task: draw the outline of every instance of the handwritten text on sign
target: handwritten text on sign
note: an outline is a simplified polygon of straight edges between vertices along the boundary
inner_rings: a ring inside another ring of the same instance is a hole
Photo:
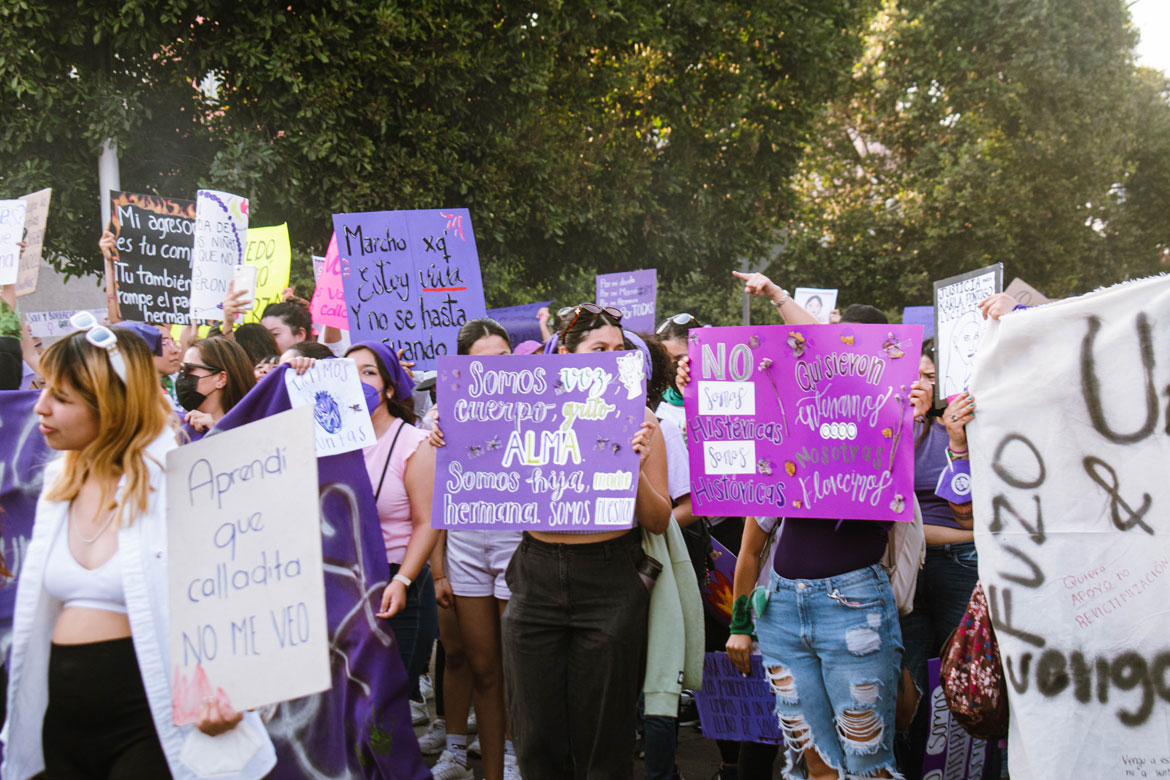
[[[45,234],[52,189],[47,188],[20,197],[27,205],[24,229],[26,246],[20,256],[18,277],[16,287],[16,295],[23,296],[35,292],[39,277],[39,270],[42,259]]]
[[[335,234],[329,242],[326,255],[322,258],[314,258],[315,287],[310,306],[312,321],[319,325],[345,330],[349,329],[341,271],[341,264],[337,248],[337,239]],[[321,261],[318,269],[318,259]]]
[[[486,315],[479,262],[469,214],[466,209],[436,209],[432,210],[371,212],[333,215],[341,266],[342,279],[352,341],[385,340],[395,351],[404,349],[404,359],[416,362],[416,369],[434,369],[437,356],[455,354],[458,329],[469,320]]]
[[[110,311],[111,322],[120,319],[153,323],[186,324],[189,320],[191,280],[191,258],[194,232],[195,202],[132,193],[113,191],[111,195],[111,231],[116,235],[116,250],[113,262],[107,264],[107,273],[113,275],[116,311]]]
[[[287,224],[268,227],[248,228],[244,264],[258,267],[253,307],[243,313],[243,323],[259,323],[267,306],[281,302],[283,290],[288,287],[291,267],[291,251]]]
[[[930,683],[928,703],[929,709],[928,729],[922,768],[922,780],[982,780],[984,768],[989,758],[990,744],[984,740],[975,739],[968,735],[954,718],[947,705],[945,695],[939,681],[940,659],[929,660],[927,676]]]
[[[705,654],[702,690],[694,693],[704,736],[708,738],[775,744],[781,744],[782,738],[775,709],[775,697],[764,675],[761,656],[757,655],[750,656],[752,676],[745,678],[734,666],[724,651]]]
[[[913,477],[912,411],[908,392],[918,373],[922,329],[918,326],[836,325],[705,328],[690,331],[691,379],[685,394],[693,498],[696,515],[746,515],[891,520],[910,520]]]
[[[623,312],[623,326],[634,331],[654,332],[655,326],[657,283],[656,268],[636,271],[608,274],[600,274],[596,276],[596,302],[602,306],[614,306]]]
[[[167,459],[168,552],[171,657],[175,723],[181,725],[197,721],[204,697],[216,695],[239,711],[322,691],[331,687],[315,458],[304,455],[312,449],[312,412],[307,408],[294,409],[171,451]]]
[[[645,418],[645,375],[642,355],[637,352],[544,356],[444,357],[439,362],[438,393],[447,445],[438,449],[432,525],[437,528],[483,528],[576,531],[612,530],[632,527],[640,462],[630,443]]]
[[[984,319],[978,307],[979,302],[1002,290],[1003,267],[1001,263],[965,274],[934,282],[934,303],[936,343],[936,379],[935,406],[946,407],[949,400],[965,391],[969,386],[976,351],[989,321]]]
[[[191,269],[192,275],[192,314],[196,319],[221,321],[223,317],[222,304],[235,267],[244,263],[248,226],[248,200],[241,196],[210,190],[199,190],[197,194],[197,208]]]
[[[291,369],[285,372],[286,386],[292,407],[307,406],[313,409],[316,454],[320,457],[360,449],[375,443],[376,439],[355,362],[348,358],[319,360],[301,375]]]

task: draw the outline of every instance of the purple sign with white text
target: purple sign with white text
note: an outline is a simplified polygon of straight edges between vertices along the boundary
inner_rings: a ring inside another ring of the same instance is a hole
[[[608,274],[600,274],[596,276],[596,302],[602,306],[614,306],[623,312],[622,326],[629,330],[653,333],[655,325],[657,278],[656,268],[636,271]]]
[[[691,470],[692,497],[695,515],[812,517],[878,520],[912,520],[913,485],[913,411],[909,401],[909,387],[917,379],[922,338],[920,326],[861,324],[725,327],[692,330],[689,337],[690,381],[684,394]]]
[[[469,320],[486,316],[480,268],[470,216],[466,209],[433,209],[429,210],[369,212],[333,215],[351,341],[382,340],[394,350],[404,350],[403,359],[415,362],[416,371],[434,369],[439,355],[455,354],[458,329]]]
[[[630,352],[527,356],[442,357],[438,362],[437,392],[446,446],[437,449],[432,527],[449,528],[591,532],[633,528],[640,460],[630,444],[645,417],[645,370],[642,354]]]
[[[928,678],[930,682],[929,701],[929,725],[921,775],[926,780],[981,780],[984,774],[984,768],[988,761],[992,745],[984,740],[973,738],[965,732],[952,715],[947,705],[944,692],[939,682],[940,660],[936,658],[928,660]]]

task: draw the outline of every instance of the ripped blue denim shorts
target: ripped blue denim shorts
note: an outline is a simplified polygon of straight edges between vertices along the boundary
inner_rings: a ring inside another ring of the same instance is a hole
[[[776,695],[780,724],[789,753],[785,778],[797,780],[808,778],[802,753],[811,747],[844,778],[867,778],[885,769],[898,778],[893,752],[895,708],[903,651],[898,612],[887,575],[880,566],[874,565],[833,577],[815,580],[790,580],[773,573],[769,585],[769,599],[763,614],[756,619],[756,629],[766,674]]]

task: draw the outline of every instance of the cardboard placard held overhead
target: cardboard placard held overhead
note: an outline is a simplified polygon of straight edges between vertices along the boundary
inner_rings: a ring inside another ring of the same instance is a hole
[[[1036,306],[1046,304],[1051,302],[1051,300],[1029,284],[1016,276],[1011,282],[1004,291],[1013,297],[1021,304],[1027,306]]]
[[[987,267],[934,282],[936,381],[934,403],[937,408],[945,408],[951,399],[967,390],[972,373],[975,355],[980,341],[988,326],[978,307],[979,301],[1003,291],[1003,264],[997,263]]]
[[[167,460],[168,559],[170,619],[170,652],[174,718],[177,726],[197,722],[205,698],[212,695],[239,711],[309,695],[330,688],[329,639],[326,617],[317,467],[313,453],[313,414],[308,406],[284,412],[170,451]]]
[[[291,251],[287,223],[274,226],[248,228],[244,263],[258,268],[253,308],[243,313],[240,323],[259,323],[267,306],[281,302],[283,289],[288,288],[291,270]]]
[[[355,361],[349,358],[341,358],[318,361],[303,373],[289,371],[285,373],[286,387],[293,407],[308,406],[314,410],[316,453],[320,457],[361,449],[376,442],[375,435]]]
[[[0,285],[16,284],[18,278],[21,249],[18,243],[23,240],[27,205],[25,201],[18,199],[0,200]]]
[[[655,268],[634,271],[596,275],[596,301],[598,305],[615,307],[623,312],[622,327],[629,330],[645,332],[653,332],[655,328],[657,284],[657,273]]]
[[[30,294],[36,290],[43,253],[43,248],[52,189],[47,188],[20,197],[27,205],[24,230],[26,245],[20,256],[18,277],[16,284],[16,293],[18,297]]]
[[[342,330],[350,330],[345,303],[345,295],[342,280],[341,263],[338,253],[336,235],[332,235],[318,272],[316,260],[314,257],[315,289],[309,306],[313,323]]]
[[[190,317],[191,264],[196,209],[195,202],[119,191],[111,191],[111,223],[109,228],[116,236],[114,259],[106,263],[110,321],[129,320],[160,324],[186,324]]]
[[[210,190],[199,190],[197,194],[196,213],[191,269],[191,313],[197,321],[223,321],[222,304],[235,267],[244,263],[248,228],[248,199],[234,194]]]

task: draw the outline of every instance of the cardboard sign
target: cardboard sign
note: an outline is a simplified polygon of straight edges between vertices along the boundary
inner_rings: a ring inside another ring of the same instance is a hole
[[[936,345],[936,385],[934,395],[935,406],[942,409],[955,397],[968,389],[973,368],[975,355],[989,321],[984,319],[978,307],[980,301],[1003,290],[1003,267],[1001,262],[978,270],[934,282],[934,298]]]
[[[977,353],[971,391],[978,400],[978,422],[967,428],[971,458],[972,494],[979,567],[1009,687],[1009,759],[1012,778],[1098,778],[1153,777],[1170,772],[1170,640],[1163,615],[1170,600],[1170,537],[1165,519],[1170,508],[1170,486],[1165,465],[1170,452],[1164,391],[1170,372],[1170,336],[1160,324],[1170,321],[1170,277],[1138,280],[994,321]],[[1069,746],[1112,746],[1069,750]]]
[[[698,328],[689,332],[690,382],[684,392],[694,514],[711,516],[818,517],[841,519],[912,520],[913,472],[912,410],[908,390],[918,374],[922,329],[903,325],[840,324],[836,325]]]
[[[293,407],[308,406],[312,408],[315,425],[315,446],[318,457],[357,450],[375,443],[376,439],[355,362],[348,358],[319,360],[301,375],[291,370],[286,372],[285,379],[289,397]]]
[[[57,338],[71,333],[73,329],[68,321],[78,310],[60,310],[62,311],[38,312],[30,312],[24,315],[30,331],[30,335],[37,338]],[[108,313],[106,309],[86,309],[100,322],[104,321],[107,317]]]
[[[922,780],[982,780],[984,768],[988,761],[992,745],[984,740],[971,738],[953,717],[947,705],[944,692],[939,682],[940,660],[936,658],[928,660],[928,677],[930,681],[928,733],[922,768]]]
[[[281,302],[283,289],[288,288],[291,268],[291,251],[287,223],[270,227],[248,228],[244,260],[245,264],[258,267],[253,309],[245,312],[240,323],[259,323],[267,306]]]
[[[17,296],[25,296],[36,291],[42,257],[48,211],[52,192],[51,188],[46,188],[39,191],[25,195],[20,198],[27,206],[25,217],[24,231],[26,246],[20,256],[16,290]]]
[[[338,253],[336,233],[331,238],[320,272],[317,276],[315,288],[310,304],[310,309],[313,323],[327,327],[332,327],[349,331],[349,321],[346,314],[345,297],[342,280],[341,263]]]
[[[1037,306],[1050,303],[1051,299],[1048,298],[1026,282],[1016,276],[1004,291],[1013,297],[1021,304],[1027,306]]]
[[[596,275],[596,301],[599,305],[616,307],[623,312],[622,326],[629,330],[653,333],[655,327],[657,280],[656,268],[636,271]]]
[[[114,261],[107,263],[107,282],[112,284],[109,318],[113,322],[123,319],[158,324],[186,324],[190,317],[191,264],[196,211],[195,202],[111,190],[111,231],[117,236]]]
[[[197,722],[205,696],[215,696],[240,711],[318,692],[330,688],[329,638],[326,620],[316,458],[304,457],[313,445],[312,411],[302,407],[172,450],[167,456],[168,562],[170,618],[170,652],[174,719],[177,726]]]
[[[751,675],[746,678],[735,668],[724,651],[705,654],[702,690],[693,692],[704,738],[737,741],[744,741],[780,745],[783,740],[775,710],[775,697],[764,675],[761,655],[750,655]]]
[[[923,327],[923,334],[924,340],[934,337],[935,331],[935,318],[933,306],[908,306],[903,308],[902,324],[907,325],[919,325]]]
[[[630,443],[645,418],[645,369],[640,351],[544,356],[443,357],[439,362],[437,387],[447,445],[437,450],[432,527],[439,528],[474,528],[507,530],[604,531],[632,528],[640,462]]]
[[[404,350],[404,359],[416,362],[415,370],[433,370],[440,355],[455,355],[457,331],[466,321],[486,315],[479,262],[469,212],[465,209],[434,209],[430,210],[371,212],[333,215],[351,340],[355,343],[365,340],[383,340],[395,351]]]
[[[830,315],[837,305],[838,289],[797,287],[792,295],[795,302],[807,311],[821,323],[827,325],[830,321]]]
[[[319,281],[324,269],[326,258],[323,256],[312,255],[311,257],[314,277],[315,282]]]
[[[0,200],[0,285],[16,284],[18,278],[21,249],[18,243],[23,240],[27,205],[25,201],[18,199]]]
[[[248,200],[244,197],[214,190],[198,190],[196,202],[196,215],[191,270],[191,313],[196,320],[223,321],[222,303],[232,278],[234,267],[244,263],[248,226]]]

